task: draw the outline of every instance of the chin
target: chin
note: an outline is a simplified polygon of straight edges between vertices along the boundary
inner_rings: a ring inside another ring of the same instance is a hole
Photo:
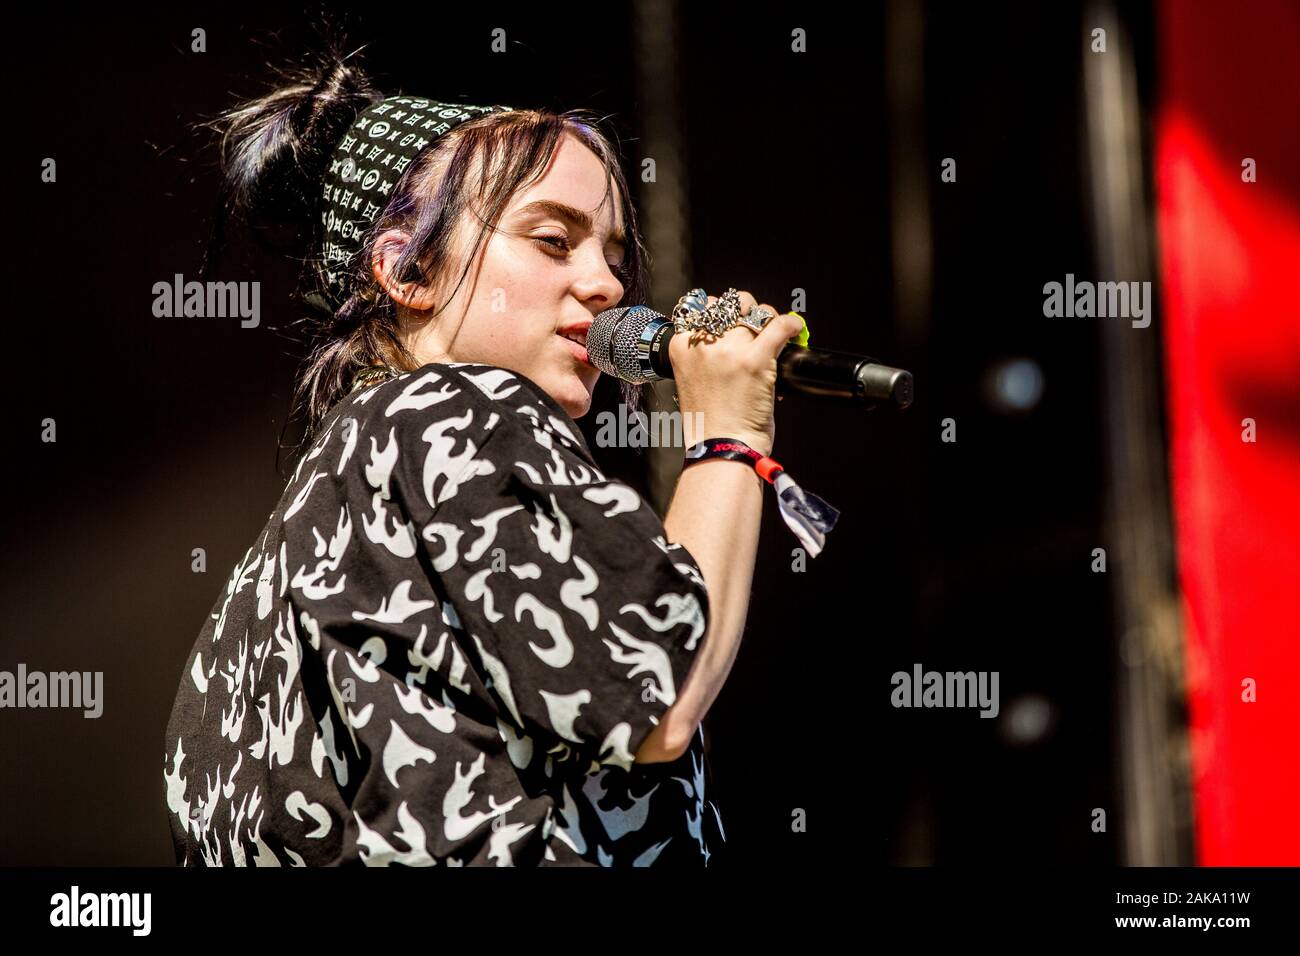
[[[592,402],[592,391],[594,387],[594,380],[590,386],[579,378],[570,377],[566,383],[568,387],[561,390],[560,394],[555,395],[556,401],[575,420],[585,415],[590,409]]]
[[[561,400],[558,402],[573,419],[578,419],[585,415],[590,409],[591,403],[591,396],[585,393],[581,398]]]

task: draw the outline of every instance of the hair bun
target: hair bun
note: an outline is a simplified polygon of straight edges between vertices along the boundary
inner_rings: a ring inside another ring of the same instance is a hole
[[[374,92],[367,77],[356,68],[340,59],[319,68],[317,80],[291,111],[290,122],[302,145],[327,156],[341,139],[360,111],[371,102]]]
[[[279,86],[270,92],[238,104],[205,125],[219,132],[224,193],[232,211],[242,211],[251,222],[284,224],[302,234],[302,248],[307,250],[316,225],[321,183],[332,152],[362,109],[383,98],[360,67],[331,50],[313,66],[278,70]]]

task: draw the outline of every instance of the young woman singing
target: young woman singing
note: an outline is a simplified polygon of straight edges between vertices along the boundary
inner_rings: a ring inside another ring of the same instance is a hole
[[[355,65],[336,57],[318,71],[228,113],[221,121],[226,186],[234,209],[300,217],[301,233],[312,245],[309,300],[324,318],[297,390],[309,424],[307,446],[269,519],[231,574],[185,663],[165,739],[164,788],[178,862],[188,865],[378,865],[601,866],[704,865],[725,838],[719,809],[707,795],[702,722],[733,666],[744,626],[758,539],[762,482],[747,462],[715,458],[684,470],[663,522],[630,486],[605,477],[573,420],[587,413],[598,373],[584,350],[586,329],[601,310],[642,300],[644,253],[618,156],[587,114],[458,105],[378,93]],[[689,441],[728,436],[770,455],[777,354],[803,323],[785,314],[756,331],[738,324],[717,336],[675,336],[670,347],[683,419],[704,425]]]

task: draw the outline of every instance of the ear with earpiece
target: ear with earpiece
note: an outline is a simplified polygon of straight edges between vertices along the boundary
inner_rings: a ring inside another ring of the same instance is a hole
[[[424,283],[398,280],[392,272],[410,240],[410,235],[400,230],[390,228],[376,239],[372,256],[372,268],[376,281],[394,301],[414,311],[426,311],[435,307],[435,290]]]

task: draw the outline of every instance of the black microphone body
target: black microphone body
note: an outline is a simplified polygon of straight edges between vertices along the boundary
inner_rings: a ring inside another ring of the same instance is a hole
[[[871,357],[789,344],[777,356],[777,391],[782,392],[792,390],[819,396],[851,400],[869,409],[882,405],[902,410],[909,406],[914,398],[911,372],[878,363]],[[587,345],[590,361],[601,371],[634,384],[674,377],[667,347],[676,330],[671,319],[643,305],[605,310],[597,316],[588,332]]]

